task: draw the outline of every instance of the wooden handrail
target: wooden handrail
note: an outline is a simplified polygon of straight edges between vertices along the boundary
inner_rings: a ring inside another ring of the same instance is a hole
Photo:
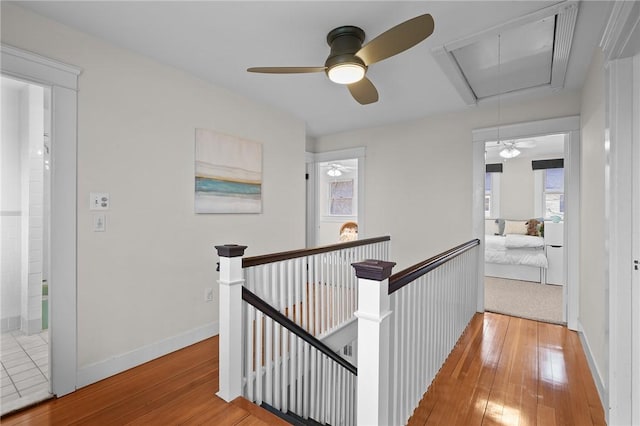
[[[425,274],[443,264],[474,247],[480,244],[480,239],[474,239],[450,249],[424,261],[416,264],[394,274],[389,277],[388,295],[396,291]]]
[[[291,259],[307,256],[349,248],[386,241],[390,241],[390,236],[382,236],[384,237],[379,237],[342,243],[307,249],[303,249],[256,256],[243,258],[242,267],[244,268]]]
[[[357,367],[344,359],[331,350],[328,346],[310,334],[305,330],[262,299],[243,286],[242,291],[242,299],[275,321],[322,353],[327,356],[353,374],[357,376]]]

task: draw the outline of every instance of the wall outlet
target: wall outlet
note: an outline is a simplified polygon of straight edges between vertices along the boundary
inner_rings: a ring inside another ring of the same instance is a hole
[[[205,302],[212,302],[214,297],[213,292],[213,288],[211,287],[207,287],[209,288],[205,288],[204,298]]]

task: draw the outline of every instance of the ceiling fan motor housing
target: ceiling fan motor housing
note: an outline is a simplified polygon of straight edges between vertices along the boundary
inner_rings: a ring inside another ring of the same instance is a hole
[[[355,63],[360,65],[366,70],[366,65],[355,53],[361,49],[365,36],[364,31],[358,27],[352,26],[343,26],[333,29],[327,36],[327,42],[331,48],[329,56],[325,63],[327,71],[335,65],[346,63]]]

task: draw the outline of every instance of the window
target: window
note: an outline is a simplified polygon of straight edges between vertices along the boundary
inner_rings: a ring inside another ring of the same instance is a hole
[[[563,217],[564,215],[564,168],[544,169],[544,217],[558,216]]]
[[[330,203],[329,210],[331,216],[349,216],[353,215],[354,179],[337,181],[330,182],[329,186],[330,190],[330,195],[329,199]]]

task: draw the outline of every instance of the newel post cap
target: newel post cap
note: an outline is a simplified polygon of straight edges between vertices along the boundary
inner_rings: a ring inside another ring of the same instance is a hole
[[[355,270],[357,278],[360,278],[378,281],[382,281],[388,278],[391,274],[392,269],[397,263],[385,261],[368,259],[364,261],[351,264]]]
[[[234,244],[226,244],[224,245],[215,246],[217,252],[220,257],[239,257],[244,255],[244,252],[247,246]]]

